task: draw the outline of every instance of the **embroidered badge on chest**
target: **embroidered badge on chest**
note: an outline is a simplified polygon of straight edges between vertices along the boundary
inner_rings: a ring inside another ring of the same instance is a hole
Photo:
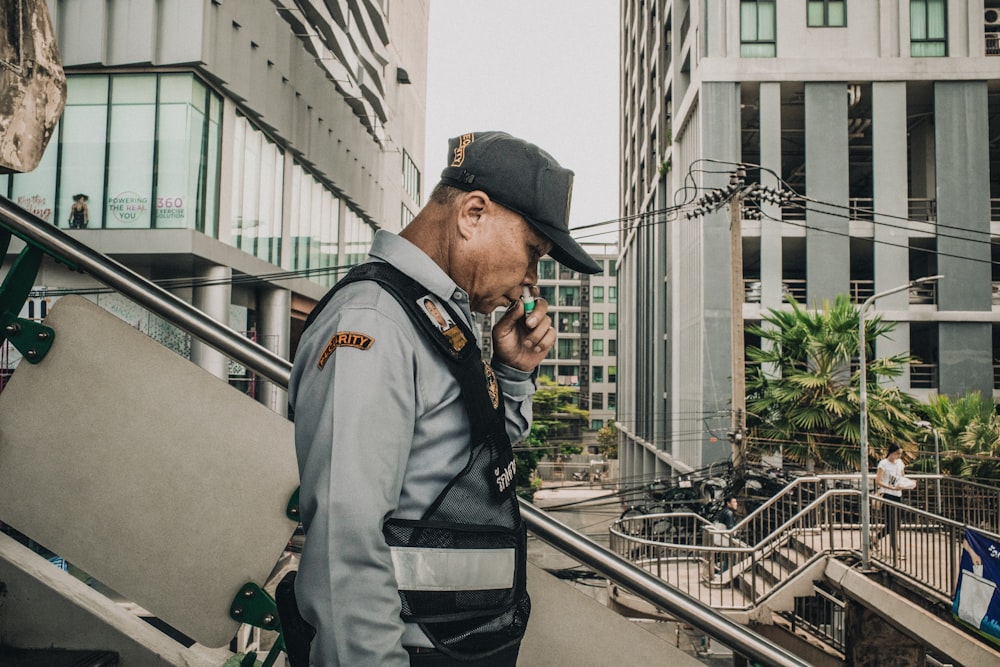
[[[362,350],[367,350],[374,344],[374,338],[366,334],[355,332],[336,332],[330,339],[319,359],[317,366],[320,370],[323,368],[330,357],[338,347],[351,347]]]
[[[487,381],[487,387],[491,403],[494,409],[498,409],[500,404],[499,388],[497,379],[495,373],[490,365],[484,361],[483,363],[485,376]]]

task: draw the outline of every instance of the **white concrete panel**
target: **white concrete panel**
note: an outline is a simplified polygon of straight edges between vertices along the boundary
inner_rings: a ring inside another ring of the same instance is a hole
[[[284,513],[298,480],[290,423],[81,297],[66,296],[56,304],[45,322],[56,330],[55,344],[40,365],[22,363],[0,397],[0,518],[202,644],[216,648],[229,642],[239,625],[229,618],[229,607],[244,582],[263,584],[296,526]]]

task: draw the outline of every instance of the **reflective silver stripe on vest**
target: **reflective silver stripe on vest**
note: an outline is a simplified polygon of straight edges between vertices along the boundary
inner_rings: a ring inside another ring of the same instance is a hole
[[[506,589],[514,586],[515,549],[454,549],[399,547],[391,547],[391,554],[399,590],[449,591]]]

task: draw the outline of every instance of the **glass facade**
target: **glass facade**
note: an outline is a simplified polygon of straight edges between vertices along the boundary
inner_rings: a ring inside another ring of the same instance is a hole
[[[217,208],[221,99],[191,73],[154,74],[72,75],[67,78],[67,100],[64,114],[40,164],[33,172],[12,176],[5,191],[13,201],[47,221],[64,228],[69,226],[70,208],[76,195],[87,196],[89,228],[188,228],[215,234],[217,227]]]
[[[223,99],[192,73],[150,73],[146,74],[69,75],[66,108],[38,168],[28,173],[0,177],[0,193],[47,222],[68,229],[74,195],[86,195],[90,229],[117,229],[184,228],[220,238],[219,199],[223,191],[229,199],[228,239],[233,246],[272,264],[303,273],[322,285],[331,286],[350,266],[365,259],[375,231],[330,188],[285,154],[281,147],[239,112],[232,123],[232,154],[221,155]],[[408,185],[419,198],[419,173],[411,159],[407,167]],[[220,181],[222,159],[232,160],[232,179],[224,190]],[[283,205],[288,204],[287,220],[283,218]]]

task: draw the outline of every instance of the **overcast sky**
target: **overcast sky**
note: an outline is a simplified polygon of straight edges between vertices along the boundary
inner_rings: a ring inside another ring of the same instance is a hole
[[[576,227],[617,218],[618,156],[618,87],[619,65],[618,32],[618,0],[430,0],[430,14],[425,184],[432,188],[445,164],[448,138],[472,131],[503,130],[539,145],[575,173],[570,225]]]

